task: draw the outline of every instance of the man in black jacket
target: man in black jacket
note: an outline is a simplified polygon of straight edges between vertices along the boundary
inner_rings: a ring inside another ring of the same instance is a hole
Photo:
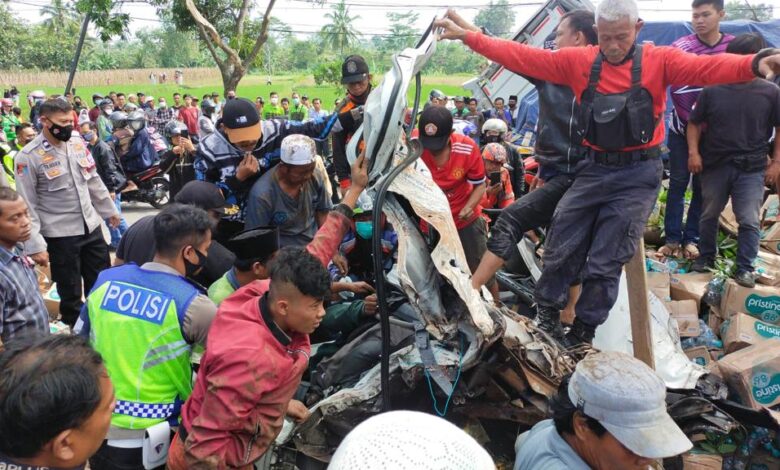
[[[114,201],[121,220],[120,224],[114,229],[106,221],[111,237],[110,250],[115,251],[121,238],[128,229],[127,221],[121,216],[121,193],[128,185],[128,181],[117,157],[111,146],[99,139],[95,122],[86,122],[81,124],[80,131],[95,162],[97,172],[109,192],[111,197]]]
[[[579,111],[574,94],[569,87],[541,81],[533,80],[539,94],[539,117],[535,152],[540,168],[530,193],[522,197],[505,209],[492,229],[486,252],[472,278],[472,286],[480,289],[517,251],[516,246],[526,232],[535,228],[548,225],[559,201],[571,185],[578,163],[583,161],[584,153],[575,132],[575,121]],[[597,43],[597,37],[593,27],[595,20],[593,13],[585,10],[575,10],[564,15],[557,28],[555,40],[557,48],[570,47],[582,47]]]

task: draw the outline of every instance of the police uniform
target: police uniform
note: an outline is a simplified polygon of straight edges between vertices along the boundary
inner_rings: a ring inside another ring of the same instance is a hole
[[[166,422],[171,426],[178,426],[180,408],[192,392],[192,376],[191,355],[194,343],[205,344],[207,332],[216,313],[216,306],[204,295],[201,287],[190,281],[168,265],[151,262],[139,267],[133,264],[118,266],[101,272],[89,297],[76,329],[79,335],[88,337],[93,348],[100,353],[113,383],[117,400],[106,442],[90,460],[92,470],[120,468],[142,468],[142,440],[148,428]]]
[[[100,271],[108,267],[110,263],[107,245],[101,231],[102,220],[119,214],[96,170],[96,165],[83,140],[77,135],[55,148],[41,133],[17,154],[15,160],[17,190],[28,204],[32,222],[32,236],[25,244],[26,253],[34,254],[49,251],[53,279],[57,284],[57,290],[61,299],[60,312],[65,323],[74,325],[82,305],[82,277],[84,282],[83,293],[90,291]]]

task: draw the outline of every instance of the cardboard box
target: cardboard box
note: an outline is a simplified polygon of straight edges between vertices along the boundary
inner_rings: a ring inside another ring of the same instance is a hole
[[[721,326],[723,322],[719,309],[711,307],[710,311],[707,317],[707,325],[717,336],[721,337]]]
[[[721,304],[721,310],[725,318],[727,319],[738,313],[746,313],[762,321],[778,325],[780,325],[780,290],[775,287],[758,285],[754,288],[750,288],[742,287],[732,280],[728,280],[726,284]]]
[[[670,285],[671,281],[669,273],[655,272],[647,272],[647,284],[648,290],[654,293],[661,301],[671,301],[671,296]]]
[[[769,251],[776,254],[780,254],[780,223],[775,223],[764,231],[761,240],[761,246],[762,246]]]
[[[738,313],[724,324],[724,333],[722,337],[725,351],[728,354],[750,346],[773,340],[780,340],[780,327],[769,323],[763,322],[749,315]]]
[[[699,346],[692,348],[684,350],[685,353],[691,361],[701,366],[707,366],[711,361],[711,355],[706,346]]]
[[[49,316],[50,321],[54,322],[59,318],[59,314],[60,298],[56,287],[56,283],[52,283],[50,288],[44,292],[42,294]]]
[[[724,355],[724,350],[719,348],[712,348],[714,349],[709,349],[710,356],[713,363],[719,361]]]
[[[780,287],[780,255],[778,255],[767,251],[762,249],[759,252],[754,264],[755,269],[758,276],[756,280],[761,284]]]
[[[706,291],[707,285],[714,276],[710,273],[687,273],[685,274],[672,274],[670,278],[670,292],[672,300],[694,300],[698,308]]]
[[[683,470],[722,470],[723,464],[723,459],[721,455],[688,452],[682,456],[683,464]]]
[[[725,356],[717,363],[720,373],[727,383],[739,395],[741,403],[758,410],[780,403],[780,341],[769,341],[761,344],[754,345]]]
[[[757,449],[751,453],[749,466],[747,466],[747,470],[773,470],[780,469],[780,458],[774,457],[764,449]]]
[[[664,302],[672,318],[677,320],[679,332],[681,337],[696,337],[700,335],[701,331],[698,314],[698,304],[692,300],[676,301]]]

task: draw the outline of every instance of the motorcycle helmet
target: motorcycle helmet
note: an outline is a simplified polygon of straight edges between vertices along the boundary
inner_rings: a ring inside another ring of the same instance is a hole
[[[441,91],[437,89],[432,89],[429,95],[429,101],[434,100],[432,99],[437,99],[446,101],[447,99],[446,95]]]
[[[99,108],[105,113],[111,115],[109,114],[113,112],[114,106],[113,101],[110,99],[102,99],[98,104]]]
[[[146,117],[144,111],[137,110],[128,114],[127,119],[129,125],[134,131],[138,131],[144,128],[146,124]]]
[[[215,112],[216,108],[214,102],[210,99],[207,98],[202,101],[201,106],[201,111],[205,114],[209,116],[210,116]]]
[[[501,137],[508,132],[508,128],[506,122],[500,119],[492,118],[485,121],[482,128],[482,133],[487,135],[487,132],[492,131],[498,132]]]
[[[132,102],[128,102],[123,106],[122,111],[129,114],[137,110],[138,106]]]
[[[174,136],[178,136],[188,129],[185,124],[179,121],[169,121],[165,126],[163,132],[166,138],[169,139]]]
[[[128,115],[121,111],[114,111],[109,115],[109,119],[111,122],[114,130],[121,129],[127,127],[128,123]]]

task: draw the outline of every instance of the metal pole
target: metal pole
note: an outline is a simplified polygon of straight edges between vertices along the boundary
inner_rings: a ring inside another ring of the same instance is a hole
[[[70,69],[67,84],[64,93],[66,94],[71,91],[75,75],[85,39],[89,23],[91,18],[91,14],[87,13],[84,18],[74,56]]]

